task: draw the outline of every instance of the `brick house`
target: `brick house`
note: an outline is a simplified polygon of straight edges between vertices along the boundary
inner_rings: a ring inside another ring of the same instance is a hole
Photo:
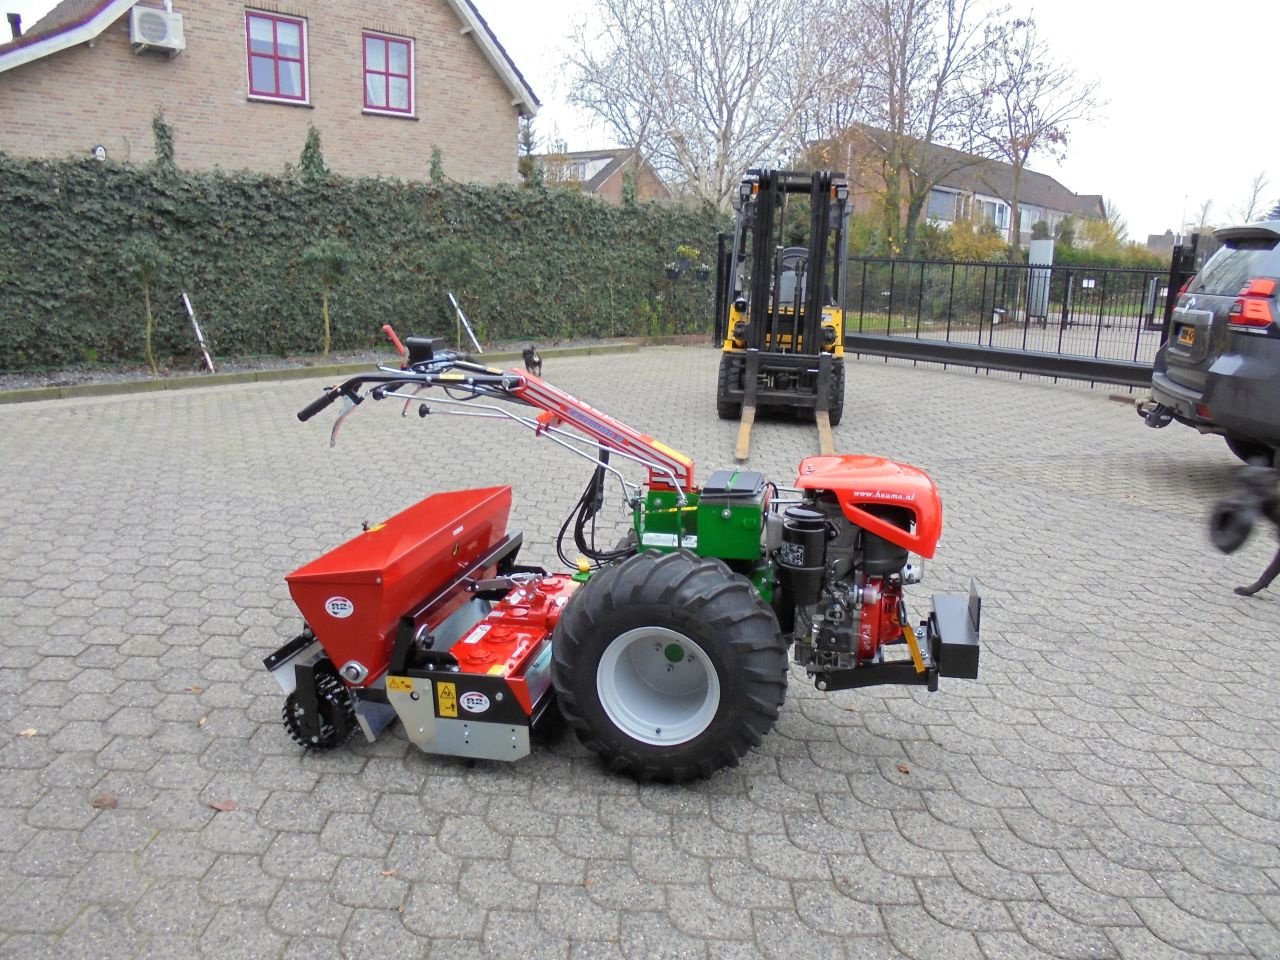
[[[922,214],[931,224],[946,229],[958,220],[992,224],[1011,245],[1016,242],[1025,247],[1030,242],[1033,226],[1042,221],[1052,235],[1065,219],[1107,219],[1102,195],[1075,193],[1052,177],[1023,168],[1017,198],[1021,213],[1019,238],[1012,237],[1013,168],[1010,164],[939,145],[913,141],[916,174],[927,175],[932,184]],[[875,197],[884,195],[888,175],[885,161],[888,133],[868,126],[855,126],[846,131],[840,139],[816,145],[815,153],[820,161],[847,171],[853,191],[855,211],[864,213],[871,209]]]
[[[671,190],[658,175],[650,163],[634,149],[605,149],[607,150],[538,154],[533,155],[534,161],[543,168],[548,183],[563,186],[571,186],[615,204],[622,202],[624,179],[629,173],[634,180],[637,200],[672,200]]]
[[[951,169],[930,191],[925,210],[928,221],[945,228],[960,217],[993,224],[1002,234],[1007,242],[1025,247],[1031,242],[1034,224],[1043,221],[1050,235],[1055,235],[1058,228],[1067,218],[1105,220],[1107,215],[1102,195],[1074,193],[1053,177],[1024,168],[1018,192],[1020,214],[1018,239],[1012,236],[1012,208],[1014,168],[1006,162],[979,158],[945,147],[933,146],[937,161],[948,165]]]
[[[426,180],[433,148],[439,147],[446,176],[468,182],[508,182],[517,180],[517,119],[535,114],[540,103],[470,0],[425,0],[372,4],[346,0],[282,0],[260,3],[231,0],[179,0],[179,4],[135,4],[134,0],[63,0],[45,17],[0,48],[0,150],[17,157],[88,156],[100,145],[111,160],[140,163],[154,158],[152,118],[158,108],[173,128],[178,166],[187,169],[245,169],[275,173],[298,160],[310,123],[320,131],[324,156],[329,168],[342,174]]]

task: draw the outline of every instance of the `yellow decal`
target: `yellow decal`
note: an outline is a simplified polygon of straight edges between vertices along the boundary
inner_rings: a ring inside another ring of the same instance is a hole
[[[493,665],[487,672],[489,675],[500,676],[504,675],[506,671],[505,665]]]
[[[654,440],[651,445],[655,449],[669,458],[683,465],[688,466],[693,463],[688,456],[658,441]]]
[[[903,624],[903,632],[906,638],[907,642],[917,674],[921,674],[925,672],[926,668],[923,659],[918,641],[914,631],[910,625]]]
[[[452,682],[440,682],[436,684],[438,712],[439,716],[456,718],[458,714],[458,705],[456,689],[456,684]]]
[[[388,690],[402,692],[413,692],[414,686],[412,678],[395,676],[387,676],[387,686]]]

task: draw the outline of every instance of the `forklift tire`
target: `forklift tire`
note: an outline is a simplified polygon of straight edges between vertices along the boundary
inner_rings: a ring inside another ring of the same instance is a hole
[[[741,418],[741,403],[728,399],[730,382],[733,370],[733,366],[730,355],[722,354],[720,362],[717,390],[717,413],[720,420],[736,420]]]
[[[829,423],[833,428],[840,423],[844,410],[845,388],[845,368],[842,360],[833,361],[829,389],[828,412]]]
[[[552,678],[563,714],[583,745],[600,755],[610,770],[640,779],[679,782],[707,777],[721,767],[736,766],[747,750],[760,744],[775,722],[784,699],[789,658],[775,615],[746,578],[731,571],[723,562],[682,551],[665,554],[648,551],[600,571],[572,597],[556,627],[553,639]]]

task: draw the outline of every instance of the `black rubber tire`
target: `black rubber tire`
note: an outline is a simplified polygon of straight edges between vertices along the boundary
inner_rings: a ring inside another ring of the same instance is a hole
[[[1267,444],[1231,435],[1224,435],[1224,440],[1228,448],[1237,458],[1246,463],[1262,459],[1269,466],[1275,463],[1277,456],[1277,450]]]
[[[829,383],[828,417],[830,425],[834,427],[838,425],[843,417],[845,393],[845,367],[842,359],[833,361],[831,375]]]
[[[741,403],[728,399],[730,382],[733,366],[731,357],[725,353],[721,355],[717,385],[717,413],[720,420],[735,420],[741,418]]]
[[[774,613],[745,577],[731,571],[723,562],[682,551],[666,554],[648,551],[599,572],[572,597],[557,625],[553,638],[552,678],[563,714],[584,746],[600,755],[609,769],[642,780],[677,782],[708,777],[719,768],[737,765],[747,750],[760,744],[775,722],[785,697],[789,656]],[[703,729],[678,744],[651,744],[636,738],[612,720],[601,697],[601,662],[612,645],[631,630],[664,629],[681,635],[704,654],[719,686],[715,712]]]

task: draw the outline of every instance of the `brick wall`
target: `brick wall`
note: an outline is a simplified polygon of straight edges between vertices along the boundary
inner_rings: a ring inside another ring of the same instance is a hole
[[[182,16],[187,49],[171,61],[162,53],[132,54],[126,14],[89,45],[82,44],[0,74],[0,149],[14,156],[87,155],[95,144],[103,144],[113,160],[140,163],[154,158],[151,116],[161,106],[175,133],[177,163],[184,169],[246,169],[279,173],[287,162],[297,164],[309,122],[320,130],[325,160],[331,169],[349,175],[383,175],[415,180],[428,180],[432,145],[440,147],[446,175],[460,181],[497,182],[517,180],[517,113],[510,92],[443,0],[407,0],[386,6],[342,0],[325,3],[297,0],[248,8],[305,18],[307,25],[309,106],[253,101],[248,96],[245,44],[245,4],[223,0],[190,0],[175,5]],[[414,39],[415,119],[364,114],[361,33],[366,29]]]

